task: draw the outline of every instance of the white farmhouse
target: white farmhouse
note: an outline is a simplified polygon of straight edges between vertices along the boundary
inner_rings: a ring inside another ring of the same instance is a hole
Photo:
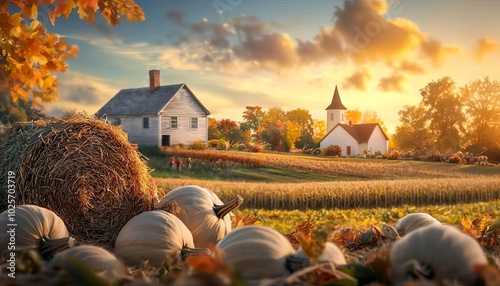
[[[378,151],[383,154],[388,152],[388,138],[381,127],[378,123],[352,124],[349,122],[345,125],[345,111],[348,109],[342,104],[337,87],[336,86],[331,104],[326,108],[327,114],[327,133],[324,138],[321,139],[319,143],[320,148],[325,148],[331,145],[339,145],[342,149],[342,155],[353,155],[364,154],[364,149],[367,148],[371,155]]]
[[[113,125],[120,125],[127,134],[130,142],[143,146],[169,146],[179,144],[190,144],[196,141],[208,141],[208,117],[210,113],[188,87],[185,83],[160,86],[160,70],[149,70],[150,86],[140,88],[122,89],[95,114],[99,117],[105,116]]]

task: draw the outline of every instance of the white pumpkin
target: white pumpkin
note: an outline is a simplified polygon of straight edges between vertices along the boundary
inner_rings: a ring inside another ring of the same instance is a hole
[[[417,273],[430,280],[443,285],[447,282],[457,282],[461,285],[472,285],[478,275],[474,270],[474,265],[480,265],[487,264],[487,259],[480,245],[471,237],[452,226],[446,225],[429,225],[413,231],[401,239],[396,241],[392,247],[390,255],[392,285],[403,285],[408,282],[413,280]]]
[[[406,235],[412,231],[424,226],[431,225],[442,225],[437,219],[430,215],[426,213],[419,212],[417,213],[412,213],[408,214],[400,219],[396,223],[396,229],[399,235],[402,236]]]
[[[154,210],[141,213],[127,222],[118,234],[114,247],[116,256],[128,266],[139,266],[143,262],[147,260],[151,266],[161,267],[169,257],[175,257],[180,254],[184,247],[194,248],[193,238],[186,226],[174,215],[161,210]]]
[[[69,259],[76,260],[80,262],[91,270],[97,275],[107,280],[115,278],[120,278],[126,276],[126,269],[122,262],[117,259],[113,254],[101,247],[90,245],[81,245],[68,249],[64,250],[56,254],[52,260],[49,262],[48,269],[63,268],[67,264]]]
[[[288,257],[294,255],[295,251],[293,247],[286,237],[274,229],[267,227],[255,225],[251,225],[238,228],[229,233],[223,238],[219,242],[216,246],[222,251],[223,259],[227,264],[233,267],[250,283],[267,279],[272,279],[281,278],[290,274],[286,266]]]
[[[240,206],[244,199],[239,195],[225,205],[214,192],[208,189],[193,185],[189,185],[176,188],[167,193],[165,197],[160,201],[156,208],[161,209],[174,202],[184,211],[178,216],[192,233],[195,246],[201,248],[205,248],[213,246],[230,231],[232,230],[230,212]]]
[[[6,210],[0,214],[0,246],[3,251],[23,251],[31,249],[35,249],[39,251],[45,259],[50,259],[55,252],[68,248],[74,245],[74,239],[69,237],[69,233],[63,221],[59,216],[49,209],[33,205],[19,205],[12,209]],[[14,227],[9,224],[16,224]]]
[[[335,244],[330,242],[326,242],[325,247],[322,253],[318,258],[318,262],[331,262],[335,265],[337,266],[347,264],[346,259],[344,254],[342,250]],[[298,257],[307,258],[306,254],[305,253],[301,247],[296,251],[296,256]]]

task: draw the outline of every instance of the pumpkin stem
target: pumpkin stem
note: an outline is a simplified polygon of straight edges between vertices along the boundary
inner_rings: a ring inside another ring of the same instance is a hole
[[[180,256],[182,261],[186,260],[187,258],[205,255],[210,255],[213,253],[207,248],[191,248],[187,246],[183,246],[182,250],[181,248]]]
[[[56,253],[61,251],[75,246],[75,239],[71,237],[66,237],[58,239],[51,239],[45,236],[44,236],[40,238],[40,245],[39,249],[40,253],[44,259],[49,260],[51,260]]]
[[[430,265],[424,263],[420,263],[420,262],[413,259],[408,261],[402,266],[405,268],[407,276],[412,279],[431,279],[435,276],[433,270]]]
[[[290,273],[294,273],[294,272],[305,268],[309,266],[310,266],[310,259],[306,257],[299,257],[294,255],[290,255],[286,257],[286,265],[285,263],[286,268]]]
[[[219,219],[223,219],[222,218],[233,210],[237,208],[243,203],[244,199],[239,195],[237,195],[234,199],[225,204],[221,205],[214,205],[213,209],[216,215]]]

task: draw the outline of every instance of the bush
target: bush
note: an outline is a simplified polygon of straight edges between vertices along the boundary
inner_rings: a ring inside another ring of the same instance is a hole
[[[204,141],[197,141],[193,142],[190,146],[190,149],[198,150],[202,150],[206,149],[206,145]]]
[[[248,151],[253,152],[259,153],[263,152],[263,148],[264,149],[262,145],[255,144],[257,145],[249,145],[248,147]]]
[[[341,146],[337,145],[331,145],[327,147],[326,147],[324,152],[326,156],[340,156],[342,152],[342,150]]]
[[[239,144],[237,149],[240,151],[245,151],[247,148],[248,147],[244,144]]]
[[[315,148],[313,152],[314,155],[318,155],[322,153],[322,149],[320,148]]]
[[[212,139],[208,141],[207,144],[209,148],[211,148],[216,149],[218,144],[218,139]]]

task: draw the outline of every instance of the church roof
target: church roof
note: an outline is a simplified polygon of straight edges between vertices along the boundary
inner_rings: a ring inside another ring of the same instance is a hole
[[[339,127],[344,129],[350,136],[356,140],[359,144],[368,142],[375,129],[379,126],[383,134],[388,141],[389,139],[383,130],[378,123],[364,123],[362,124],[338,124],[323,137],[320,142],[328,136],[334,130]]]
[[[331,104],[325,109],[327,110],[334,109],[347,110],[347,109],[342,103],[339,94],[337,86],[336,86]]]

